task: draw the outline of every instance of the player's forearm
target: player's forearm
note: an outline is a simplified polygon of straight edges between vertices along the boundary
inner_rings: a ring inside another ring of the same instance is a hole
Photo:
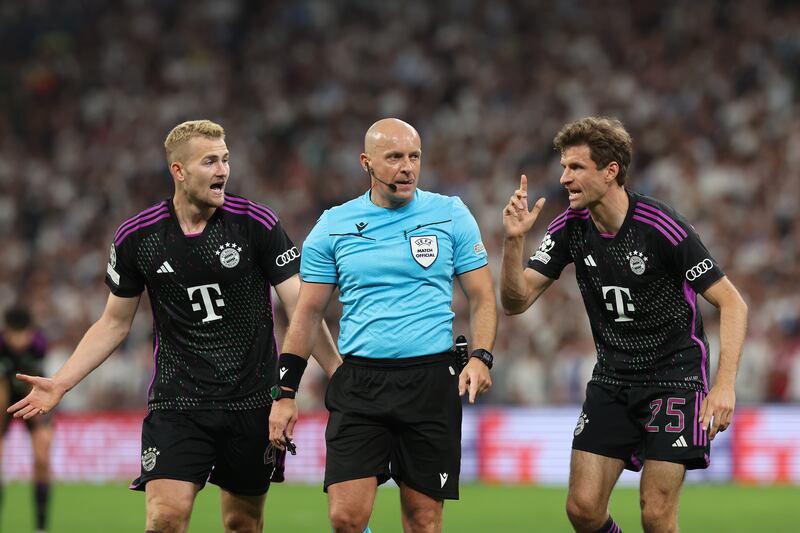
[[[746,331],[747,321],[747,306],[741,298],[737,298],[737,300],[720,306],[720,359],[715,383],[722,384],[733,387],[735,382]]]
[[[285,337],[282,351],[288,353],[294,354],[302,357],[308,359],[315,344],[319,334],[322,329],[322,313],[314,310],[298,307],[292,316],[291,322]]]
[[[312,352],[313,356],[329,377],[331,376],[342,362],[342,359],[337,349],[331,334],[324,320],[321,320],[317,332],[317,339],[313,347]]]
[[[54,384],[64,392],[69,391],[90,373],[107,359],[126,337],[130,329],[130,325],[102,318],[89,328],[71,356],[53,377]]]
[[[504,240],[501,273],[500,293],[502,305],[507,314],[516,314],[525,311],[529,305],[528,286],[524,276],[524,270],[522,266],[523,249],[525,241],[524,237],[506,237]]]

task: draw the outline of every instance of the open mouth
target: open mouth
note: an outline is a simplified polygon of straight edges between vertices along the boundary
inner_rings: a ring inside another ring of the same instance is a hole
[[[224,182],[219,182],[212,184],[210,188],[214,193],[218,194],[222,194],[224,189]]]

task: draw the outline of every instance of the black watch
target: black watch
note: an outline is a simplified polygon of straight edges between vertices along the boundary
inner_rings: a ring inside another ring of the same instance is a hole
[[[471,353],[471,356],[480,360],[490,369],[492,368],[493,364],[493,357],[492,353],[487,350],[478,348]]]
[[[296,391],[292,390],[288,390],[284,389],[278,385],[274,385],[270,390],[270,395],[274,402],[284,398],[289,398],[294,399],[296,396]]]

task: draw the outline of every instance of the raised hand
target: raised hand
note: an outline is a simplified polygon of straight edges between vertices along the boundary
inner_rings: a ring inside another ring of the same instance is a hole
[[[505,236],[511,238],[524,236],[531,229],[537,218],[545,202],[544,198],[540,197],[529,212],[528,207],[527,177],[523,174],[520,179],[520,183],[519,187],[510,198],[503,210],[503,223],[505,231]]]

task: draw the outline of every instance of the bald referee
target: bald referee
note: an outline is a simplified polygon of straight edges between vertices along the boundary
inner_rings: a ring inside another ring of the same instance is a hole
[[[407,532],[440,532],[444,499],[457,499],[460,464],[461,411],[460,395],[467,393],[471,403],[491,386],[490,372],[497,320],[493,285],[477,223],[461,200],[417,189],[422,155],[420,136],[410,124],[391,118],[377,121],[367,132],[360,164],[371,180],[371,189],[361,196],[324,212],[305,242],[301,262],[302,291],[278,362],[284,398],[275,403],[270,419],[270,439],[278,446],[291,436],[298,415],[294,397],[319,324],[335,288],[339,289],[343,309],[338,346],[345,363],[333,374],[325,399],[330,415],[326,433],[327,455],[324,487],[329,497],[329,515],[334,532],[361,532],[368,523],[378,485],[393,477],[400,487],[403,529]],[[472,357],[460,373],[450,350],[453,340],[451,303],[454,277],[469,301]]]

